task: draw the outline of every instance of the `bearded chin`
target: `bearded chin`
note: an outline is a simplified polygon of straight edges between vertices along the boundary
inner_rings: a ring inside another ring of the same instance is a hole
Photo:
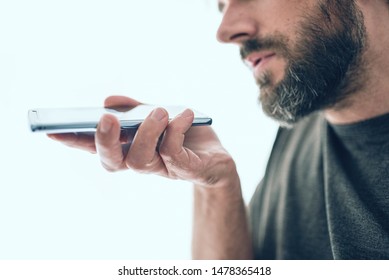
[[[336,92],[335,88],[340,84],[344,75],[342,75],[345,71],[335,67],[335,71],[327,61],[325,68],[330,72],[320,71],[319,66],[306,61],[301,63],[296,62],[292,66],[288,67],[284,79],[273,87],[271,84],[271,75],[266,75],[258,82],[261,86],[260,102],[262,106],[264,113],[279,122],[281,126],[287,127],[291,127],[302,118],[318,110],[330,107],[339,102],[343,96]]]
[[[349,34],[348,30],[340,31],[330,36],[317,29],[308,31],[304,34],[311,34],[310,40],[300,43],[297,48],[301,54],[299,59],[288,58],[289,63],[286,69],[284,77],[280,82],[276,84],[272,83],[272,77],[270,73],[265,73],[257,82],[261,87],[260,102],[265,113],[279,122],[281,126],[290,127],[299,120],[315,111],[342,106],[341,104],[346,104],[347,97],[358,90],[363,81],[362,56],[364,48],[363,35],[357,40]],[[316,38],[320,38],[319,42]]]
[[[304,117],[316,111],[331,108],[340,108],[348,105],[348,97],[362,88],[366,71],[362,58],[366,47],[366,33],[362,14],[358,9],[353,1],[349,1],[348,6],[342,2],[326,0],[321,2],[318,14],[306,17],[301,27],[301,32],[296,36],[297,42],[293,51],[284,46],[283,56],[288,63],[282,81],[274,83],[271,73],[266,73],[256,81],[261,87],[260,102],[265,113],[276,120],[283,126],[289,127]],[[330,14],[330,21],[326,18]]]

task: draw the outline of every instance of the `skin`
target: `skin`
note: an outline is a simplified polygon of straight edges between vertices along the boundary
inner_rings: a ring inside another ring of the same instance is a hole
[[[326,109],[337,106],[357,89],[359,90],[366,70],[361,66],[365,64],[362,58],[366,44],[366,34],[362,16],[353,0],[336,1],[332,0],[316,0],[315,6],[300,16],[298,24],[298,31],[293,37],[293,41],[287,36],[278,32],[255,37],[244,41],[240,49],[240,53],[243,60],[248,61],[249,66],[258,61],[258,57],[271,54],[270,58],[261,60],[258,67],[254,67],[254,75],[260,88],[259,100],[265,114],[277,121],[283,126],[292,126],[302,118],[316,111]],[[273,77],[277,72],[272,69],[273,59],[284,61],[288,63],[282,73],[283,77],[278,79]],[[271,66],[266,66],[268,62]]]
[[[357,2],[364,15],[367,32],[369,38],[368,47],[364,57],[367,65],[366,68],[367,70],[363,88],[359,91],[352,95],[348,101],[348,106],[339,109],[337,108],[330,109],[325,111],[325,115],[328,121],[335,124],[349,124],[375,117],[389,112],[389,80],[387,79],[389,66],[389,58],[387,54],[389,47],[389,35],[386,30],[389,25],[389,10],[387,1],[381,1],[377,0],[371,1],[362,0]]]
[[[363,76],[363,85],[341,104],[325,110],[325,115],[328,121],[335,124],[348,124],[364,120],[387,113],[389,109],[389,81],[386,77],[389,69],[389,58],[385,54],[389,48],[389,35],[386,30],[389,25],[389,10],[387,1],[377,0],[371,1],[361,0],[356,2],[364,16],[366,29],[368,36],[368,46],[363,56],[365,72]],[[295,42],[294,36],[289,34],[295,34],[299,27],[299,19],[314,8],[318,0],[311,0],[301,1],[295,0],[289,1],[285,0],[271,1],[273,0],[251,1],[233,0],[219,1],[219,7],[224,16],[217,35],[219,41],[226,43],[233,43],[242,48],[244,42],[255,37],[262,38],[279,34],[286,35],[289,39],[288,44],[293,46]],[[284,78],[287,61],[279,55],[267,65],[266,70],[272,75],[274,85]]]
[[[130,168],[139,172],[156,174],[174,179],[183,179],[194,183],[195,207],[193,247],[193,258],[198,259],[252,259],[252,247],[249,235],[244,203],[242,197],[239,179],[234,161],[220,143],[216,135],[210,127],[191,127],[194,116],[192,110],[187,110],[168,123],[168,113],[162,108],[157,108],[145,120],[141,125],[132,141],[130,148],[126,149],[120,136],[120,125],[116,118],[109,115],[103,116],[97,129],[95,137],[82,135],[68,134],[58,134],[48,135],[53,139],[61,142],[66,145],[99,154],[102,165],[109,171],[113,172]],[[132,107],[140,103],[132,99],[121,96],[111,96],[105,100],[105,107],[125,106]],[[158,139],[164,131],[164,136],[157,150]],[[234,245],[238,240],[240,244],[239,248]]]
[[[169,123],[165,109],[159,108],[154,110],[139,128],[134,137],[121,137],[119,124],[116,118],[110,115],[103,116],[97,129],[95,136],[87,136],[80,134],[64,134],[48,135],[53,139],[72,147],[99,154],[102,165],[110,172],[131,169],[139,172],[156,174],[174,179],[181,179],[194,182],[194,201],[193,259],[249,259],[253,257],[252,244],[249,232],[239,178],[233,159],[222,146],[211,127],[191,127],[194,113],[188,109]],[[389,112],[389,79],[386,78],[389,67],[389,57],[386,52],[389,48],[389,35],[387,31],[389,24],[389,14],[387,4],[382,0],[362,1],[358,3],[364,15],[369,42],[369,48],[366,52],[369,72],[366,81],[369,91],[361,91],[354,94],[348,106],[325,111],[326,118],[333,123],[341,124],[355,122]],[[256,36],[278,33],[288,36],[291,43],[298,28],[301,16],[312,8],[316,0],[223,0],[220,4],[224,16],[217,34],[218,40],[225,43],[233,43],[239,46],[246,40]],[[276,56],[266,67],[277,81],[283,78],[286,61]],[[136,106],[139,102],[130,98],[121,96],[111,96],[105,100],[105,107],[126,106]],[[162,139],[158,147],[159,138],[163,134]],[[131,145],[125,144],[130,139]]]

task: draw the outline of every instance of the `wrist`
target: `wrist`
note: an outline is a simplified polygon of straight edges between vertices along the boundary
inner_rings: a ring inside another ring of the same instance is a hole
[[[204,172],[203,176],[203,180],[200,182],[196,182],[195,185],[199,187],[204,189],[213,188],[230,188],[233,186],[240,185],[240,181],[235,162],[229,155],[221,157],[216,157],[212,159],[213,163],[211,164],[214,168],[209,168]]]
[[[242,192],[241,190],[240,179],[234,162],[231,158],[219,167],[224,171],[219,173],[214,173],[213,175],[209,175],[208,180],[204,183],[195,183],[194,190],[198,197],[205,202],[207,201],[213,204],[222,201],[230,201],[230,203],[234,201],[239,202],[242,200]]]

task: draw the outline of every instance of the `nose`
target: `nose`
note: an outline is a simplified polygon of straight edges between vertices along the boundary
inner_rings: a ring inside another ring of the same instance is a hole
[[[227,5],[224,9],[224,13],[222,21],[218,29],[217,34],[217,40],[224,43],[233,43],[240,44],[243,42],[256,36],[257,32],[257,24],[254,17],[251,15],[250,10],[247,5],[242,4],[234,4]]]

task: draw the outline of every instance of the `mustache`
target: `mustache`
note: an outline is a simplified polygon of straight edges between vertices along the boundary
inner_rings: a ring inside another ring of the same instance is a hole
[[[240,49],[240,55],[242,60],[246,60],[244,59],[249,55],[254,52],[257,52],[265,50],[273,50],[278,51],[279,54],[283,55],[287,55],[288,51],[288,49],[285,38],[281,37],[282,36],[279,36],[275,37],[269,37],[261,39],[251,39],[244,41]]]

